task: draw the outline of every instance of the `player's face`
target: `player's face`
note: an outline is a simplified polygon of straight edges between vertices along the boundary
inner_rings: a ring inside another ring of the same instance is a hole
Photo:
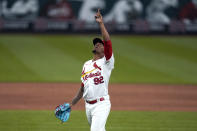
[[[95,53],[104,53],[104,48],[103,44],[98,42],[98,43],[95,44],[93,51]]]

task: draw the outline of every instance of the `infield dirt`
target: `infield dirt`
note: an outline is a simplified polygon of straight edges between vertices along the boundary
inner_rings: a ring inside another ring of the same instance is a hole
[[[112,110],[127,110],[150,111],[197,111],[197,86],[187,85],[159,85],[127,84],[109,84],[109,92],[112,105]],[[57,105],[66,102],[70,102],[76,94],[80,84],[74,83],[0,83],[0,109],[3,110],[17,110],[21,109],[36,110],[54,110]],[[77,105],[73,107],[73,110],[83,110],[85,109],[83,100],[81,100]]]

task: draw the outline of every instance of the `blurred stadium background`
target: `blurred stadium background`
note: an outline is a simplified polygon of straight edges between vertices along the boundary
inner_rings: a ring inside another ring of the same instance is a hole
[[[41,0],[43,1],[35,0],[0,0],[0,32],[8,32],[12,31],[17,32],[56,32],[71,33],[88,32],[86,33],[94,32],[98,29],[98,25],[94,21],[94,17],[97,7],[101,9],[105,22],[107,26],[111,33],[150,33],[185,34],[187,33],[192,34],[197,32],[197,24],[196,20],[197,16],[197,0],[129,0]]]
[[[119,109],[111,112],[107,125],[107,130],[113,131],[197,131],[197,125],[197,31],[197,0],[39,0],[0,0],[0,130],[13,131],[17,130],[42,131],[60,131],[64,130],[75,131],[85,131],[89,130],[86,119],[82,100],[79,104],[81,108],[76,107],[72,113],[71,118],[68,123],[62,125],[56,119],[53,114],[53,107],[63,102],[71,100],[78,88],[82,66],[86,60],[91,59],[92,41],[93,37],[101,37],[98,25],[95,23],[94,16],[97,9],[100,8],[107,28],[111,36],[115,58],[116,58],[115,65],[110,81],[112,98],[116,98],[111,102],[118,103],[121,108],[116,108],[116,105],[112,103],[112,109]],[[126,105],[119,99],[125,97],[128,101]],[[36,106],[31,109],[29,106],[36,105],[37,102],[42,108]],[[67,91],[64,96],[64,87],[73,84],[73,86],[65,87]],[[126,85],[130,90],[126,92]],[[115,89],[119,89],[118,91],[114,92]]]

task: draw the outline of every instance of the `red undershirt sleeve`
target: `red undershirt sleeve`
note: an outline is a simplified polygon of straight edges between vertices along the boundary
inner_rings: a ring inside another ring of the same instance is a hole
[[[107,40],[109,41],[103,41],[104,43],[104,53],[107,61],[108,60],[111,58],[112,54],[112,45],[111,40]]]
[[[81,84],[81,87],[84,87],[83,81]]]

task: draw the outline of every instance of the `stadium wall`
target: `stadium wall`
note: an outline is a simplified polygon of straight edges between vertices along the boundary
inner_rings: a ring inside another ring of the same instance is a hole
[[[112,33],[119,33],[146,34],[150,33],[173,34],[197,34],[197,0],[148,0],[150,1],[144,0],[41,0],[43,1],[35,0],[4,0],[0,2],[0,32],[23,32],[48,33],[52,32],[59,33],[87,33],[97,32],[99,28],[94,19],[94,15],[97,9],[100,8],[103,15],[104,20],[107,25],[108,29]]]

